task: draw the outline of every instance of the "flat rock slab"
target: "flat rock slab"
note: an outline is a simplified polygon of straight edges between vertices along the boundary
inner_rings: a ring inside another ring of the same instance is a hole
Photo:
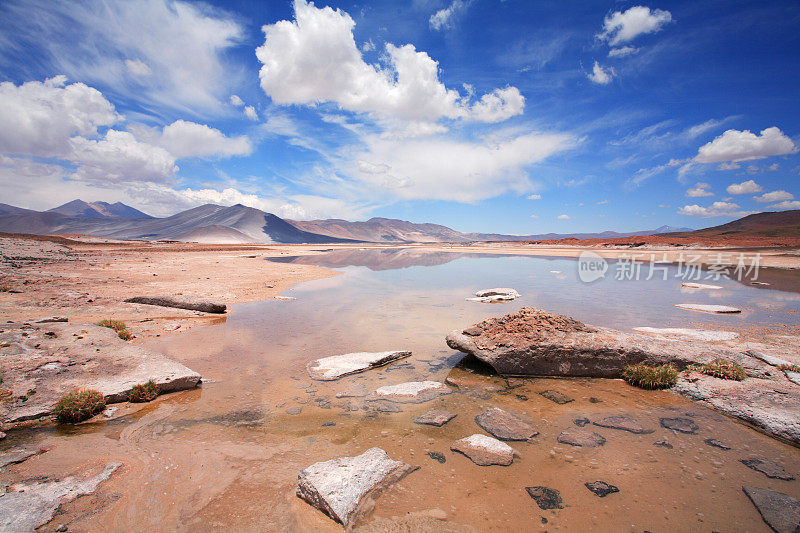
[[[552,390],[539,391],[538,394],[560,405],[562,405],[574,401],[574,399],[558,391]]]
[[[501,441],[491,437],[481,434],[474,434],[454,442],[449,449],[463,454],[479,466],[487,466],[494,465],[507,466],[513,463],[514,455],[520,455],[513,448]]]
[[[563,509],[563,502],[558,490],[542,486],[525,487],[531,499],[532,497],[541,510]]]
[[[594,422],[593,424],[600,427],[615,429],[621,430],[636,434],[646,434],[653,433],[655,430],[646,429],[636,420],[632,418],[624,416],[610,416]]]
[[[602,435],[585,429],[575,428],[568,428],[560,433],[557,438],[558,442],[578,447],[592,448],[601,446],[605,444],[606,440]]]
[[[109,463],[101,473],[83,480],[79,480],[73,477],[68,477],[60,481],[11,486],[11,492],[0,493],[0,531],[33,531],[52,519],[60,505],[73,500],[83,495],[91,493],[119,467],[121,463]]]
[[[312,379],[324,381],[336,380],[342,377],[386,365],[394,361],[411,356],[411,351],[396,351],[372,352],[361,352],[332,356],[314,360],[307,364],[307,371]]]
[[[795,480],[794,476],[789,473],[780,465],[770,460],[757,458],[742,459],[741,462],[747,467],[762,473],[769,478],[774,479],[778,479],[788,481]]]
[[[777,533],[796,533],[800,528],[800,500],[796,499],[781,492],[747,486],[743,486],[742,489],[757,509],[763,520]]]
[[[139,296],[123,300],[127,303],[132,303],[191,310],[218,314],[226,312],[226,306],[227,305],[191,297],[167,296],[157,296],[153,297]]]
[[[483,303],[496,303],[508,301],[511,301],[521,296],[516,290],[509,288],[496,288],[492,289],[488,289],[477,291],[474,298],[467,298],[468,301],[475,301]]]
[[[0,324],[0,354],[3,360],[3,387],[12,390],[12,396],[0,405],[0,419],[9,424],[51,415],[56,402],[66,393],[83,388],[94,389],[103,394],[107,403],[125,402],[133,386],[152,380],[158,385],[159,394],[195,388],[202,378],[199,374],[159,353],[129,343],[120,339],[114,330],[94,325],[69,323],[17,324]]]
[[[386,452],[380,448],[374,447],[355,457],[344,457],[316,463],[301,471],[298,477],[297,495],[347,528],[357,522],[359,518],[368,513],[374,503],[374,499],[384,490],[418,468],[399,461],[392,460]]]
[[[709,342],[728,341],[738,338],[738,333],[726,331],[703,330],[684,328],[664,328],[642,327],[636,327],[632,329],[639,333],[655,336],[657,338],[683,340],[691,339]]]
[[[596,481],[589,483],[585,483],[585,485],[588,489],[599,497],[605,497],[610,494],[619,492],[619,488],[615,486],[602,481]]]
[[[0,468],[3,468],[8,465],[21,463],[31,457],[47,452],[46,448],[21,448],[14,448],[0,454]]]
[[[533,427],[516,416],[508,412],[498,408],[490,408],[475,417],[475,422],[482,428],[498,439],[513,441],[526,441],[539,434]]]
[[[688,434],[694,434],[700,427],[692,420],[688,418],[678,417],[672,418],[664,417],[660,419],[660,425],[664,428]]]
[[[689,282],[682,283],[682,287],[690,288],[694,289],[715,290],[722,289],[722,286],[716,285],[699,283]]]
[[[451,392],[450,388],[441,382],[431,381],[423,381],[421,382],[408,382],[395,385],[384,386],[377,389],[366,398],[367,401],[387,400],[392,402],[401,403],[423,403],[434,399],[440,396]]]
[[[428,425],[439,427],[444,425],[457,416],[456,414],[446,411],[433,409],[414,419],[415,424]]]
[[[704,440],[704,443],[712,447],[718,448],[724,450],[731,450],[732,448],[731,447],[716,439],[710,438]]]
[[[730,306],[711,304],[704,304],[683,303],[674,305],[677,307],[683,309],[696,311],[717,314],[730,314],[741,313],[741,309]]]
[[[336,398],[352,398],[365,397],[369,392],[367,388],[364,384],[359,383],[355,383],[347,387],[336,394]]]

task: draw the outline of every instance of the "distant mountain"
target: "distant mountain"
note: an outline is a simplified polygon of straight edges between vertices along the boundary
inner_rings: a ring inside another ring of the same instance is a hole
[[[73,234],[84,234],[117,239],[156,240],[176,240],[190,242],[227,243],[329,243],[353,241],[303,231],[275,215],[239,204],[230,207],[208,204],[184,211],[167,218],[142,217],[128,218],[115,213],[132,213],[126,205],[98,203],[102,210],[98,216],[85,208],[95,209],[92,204],[76,201],[43,213],[24,209],[16,213],[10,206],[1,209],[8,214],[0,214],[0,232],[46,234],[60,233]]]
[[[749,237],[753,236],[764,237],[800,237],[800,210],[789,210],[791,211],[767,212],[752,214],[731,222],[717,226],[688,232],[682,231],[670,232],[668,236],[723,237]]]
[[[136,209],[119,202],[112,204],[105,202],[85,202],[79,199],[77,199],[55,208],[50,209],[49,212],[58,213],[69,217],[78,218],[121,218],[125,219],[142,218],[154,218]]]
[[[37,213],[37,211],[21,208],[14,206],[8,204],[0,203],[0,215],[15,214],[17,215],[22,214],[26,214]]]
[[[293,225],[304,230],[329,236],[375,242],[395,243],[400,242],[462,242],[485,241],[524,241],[572,238],[613,238],[656,234],[674,231],[691,231],[691,228],[676,228],[669,226],[663,226],[654,230],[623,233],[609,231],[598,233],[559,234],[553,233],[533,235],[517,235],[486,233],[462,233],[445,226],[428,223],[414,223],[402,220],[382,218],[373,218],[363,222],[354,222],[338,219],[303,221],[290,221]]]

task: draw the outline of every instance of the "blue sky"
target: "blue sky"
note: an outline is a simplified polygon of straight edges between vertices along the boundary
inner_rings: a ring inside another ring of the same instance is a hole
[[[354,220],[378,216],[444,224],[463,231],[526,233],[647,229],[665,224],[706,228],[756,211],[800,209],[800,107],[798,101],[800,74],[800,5],[794,2],[538,2],[511,0],[436,0],[308,3],[304,1],[206,3],[153,0],[54,3],[44,0],[9,0],[0,6],[0,201],[39,210],[73,199],[120,201],[160,216],[205,203],[243,203],[295,219],[338,217]]]

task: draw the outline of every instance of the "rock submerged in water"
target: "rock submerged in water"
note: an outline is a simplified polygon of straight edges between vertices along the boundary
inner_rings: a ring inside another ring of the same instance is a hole
[[[532,497],[541,510],[563,509],[563,502],[558,490],[542,486],[525,487],[531,499]]]
[[[520,294],[515,290],[511,288],[496,288],[492,289],[488,289],[477,291],[474,298],[467,298],[468,301],[474,301],[484,303],[498,303],[513,300],[520,297]]]
[[[645,429],[639,422],[632,418],[624,416],[610,416],[594,422],[593,424],[597,426],[625,431],[636,434],[649,434],[654,432],[654,430]]]
[[[538,392],[538,394],[560,405],[563,405],[568,403],[574,401],[574,399],[558,391],[552,390],[545,390]]]
[[[575,428],[568,428],[560,433],[557,439],[558,442],[578,447],[592,448],[601,446],[605,444],[606,440],[604,437],[597,433],[585,429]]]
[[[755,506],[765,523],[778,533],[796,533],[800,527],[800,500],[796,499],[781,492],[747,486],[743,486],[742,489]]]
[[[682,369],[692,363],[708,362],[717,357],[731,357],[731,351],[701,346],[694,343],[660,339],[587,325],[569,317],[533,308],[522,308],[517,312],[498,318],[491,318],[462,331],[452,331],[446,338],[449,347],[472,355],[492,366],[498,373],[506,375],[592,377],[615,378],[621,377],[624,366],[640,363],[655,365],[670,363]]]
[[[736,314],[741,313],[741,309],[730,306],[711,304],[703,304],[681,303],[674,306],[683,309],[703,312],[717,314]]]
[[[132,303],[183,309],[219,314],[226,312],[226,305],[197,298],[181,296],[161,296],[151,297],[139,296],[123,300],[127,303]]]
[[[514,456],[520,454],[515,450],[503,442],[494,438],[481,434],[474,434],[454,442],[449,449],[458,452],[466,456],[476,464],[480,466],[487,466],[494,465],[507,466],[512,464]]]
[[[359,518],[370,511],[375,497],[384,490],[418,468],[399,461],[392,460],[386,452],[380,448],[374,447],[355,457],[344,457],[316,463],[301,471],[298,477],[297,496],[323,512],[347,528],[356,523]]]
[[[490,408],[475,417],[475,422],[486,431],[495,437],[502,440],[517,441],[526,441],[539,434],[533,427],[516,416],[499,408]]]
[[[700,427],[692,420],[687,418],[679,417],[671,418],[665,417],[660,419],[660,423],[662,427],[683,433],[690,434],[694,434]]]
[[[398,403],[423,403],[434,399],[442,395],[448,394],[452,391],[444,383],[433,381],[423,381],[421,382],[409,382],[386,386],[381,387],[377,389],[366,398],[367,401],[373,401],[386,400]]]
[[[439,427],[444,425],[457,416],[456,414],[446,411],[433,409],[414,419],[415,424],[428,425]]]
[[[619,488],[615,486],[602,481],[597,481],[589,483],[588,481],[585,485],[588,489],[599,497],[605,497],[610,494],[619,492]]]
[[[331,381],[349,375],[386,365],[397,360],[411,356],[411,351],[396,350],[395,351],[373,352],[360,352],[326,357],[315,360],[307,364],[307,372],[312,379],[323,381]]]
[[[750,468],[763,474],[769,478],[787,481],[791,481],[795,479],[795,477],[789,473],[780,465],[771,460],[757,458],[741,459],[741,463]]]

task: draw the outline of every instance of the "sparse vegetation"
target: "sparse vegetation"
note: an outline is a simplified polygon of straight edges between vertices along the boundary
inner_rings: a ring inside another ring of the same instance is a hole
[[[623,370],[623,378],[630,384],[646,389],[663,389],[668,388],[675,384],[678,374],[677,369],[671,365],[667,364],[655,366],[643,364],[637,364],[635,365],[627,365]]]
[[[76,390],[65,395],[58,401],[54,409],[55,416],[59,423],[77,423],[87,419],[102,411],[105,407],[105,400],[102,394],[96,390],[86,389]]]
[[[115,330],[119,338],[126,341],[132,339],[133,335],[126,329],[126,324],[121,321],[107,319],[99,322],[98,325],[104,327],[110,328]]]
[[[718,358],[709,363],[703,364],[692,368],[699,372],[718,378],[739,381],[746,379],[746,372],[741,366],[734,362],[724,359]]]
[[[11,286],[7,285],[1,285],[0,288],[0,292],[8,292],[12,290]]]
[[[780,370],[784,371],[800,373],[800,365],[794,364],[783,364],[779,366]]]
[[[150,380],[143,384],[135,385],[131,390],[128,396],[128,401],[135,403],[142,403],[154,400],[158,395],[158,385],[152,380]]]

